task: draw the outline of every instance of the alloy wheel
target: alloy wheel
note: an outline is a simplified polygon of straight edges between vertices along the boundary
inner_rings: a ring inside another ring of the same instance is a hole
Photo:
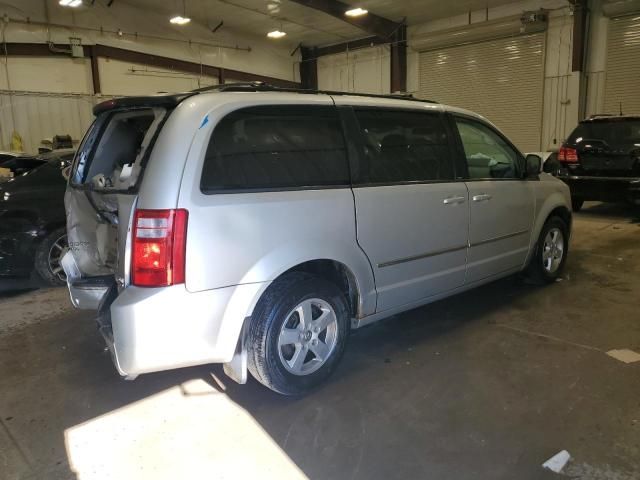
[[[544,239],[542,255],[543,268],[549,273],[553,274],[560,268],[564,254],[564,236],[560,228],[555,228],[550,229]]]
[[[301,376],[310,374],[316,371],[325,364],[332,354],[337,343],[338,335],[338,323],[335,311],[329,303],[321,299],[313,298],[302,301],[290,312],[282,326],[278,339],[277,347],[280,361],[286,370],[292,374]]]
[[[66,282],[66,274],[61,264],[61,260],[64,252],[68,245],[66,234],[57,238],[50,248],[47,259],[49,268],[52,274],[62,282]]]

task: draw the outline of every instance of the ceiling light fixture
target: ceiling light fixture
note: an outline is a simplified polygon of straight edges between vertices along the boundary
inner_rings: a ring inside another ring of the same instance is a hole
[[[169,20],[171,24],[180,25],[180,26],[188,24],[191,20],[186,14],[186,0],[183,0],[183,10],[182,15],[176,15],[171,18]]]
[[[190,18],[181,16],[180,15],[176,15],[170,19],[170,23],[178,25],[183,25],[188,24],[191,20]]]
[[[275,39],[278,39],[283,37],[286,36],[286,32],[282,31],[276,29],[267,33],[267,37]]]
[[[344,15],[351,17],[358,17],[364,15],[368,13],[368,10],[358,7],[346,11]]]
[[[68,7],[76,8],[82,5],[82,0],[59,0],[59,5],[63,6]]]

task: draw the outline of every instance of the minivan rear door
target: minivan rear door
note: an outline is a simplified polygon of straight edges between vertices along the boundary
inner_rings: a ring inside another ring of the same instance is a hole
[[[357,216],[357,237],[359,244],[371,261],[376,281],[378,312],[422,302],[428,298],[464,285],[469,217],[468,193],[464,181],[456,181],[453,150],[447,126],[439,106],[416,103],[417,108],[390,106],[372,107],[364,103],[358,107],[358,100],[335,97],[336,104],[349,103],[351,107],[342,107],[343,116],[352,118],[354,132],[347,133],[352,142],[357,142],[359,152],[352,166],[353,187]]]
[[[70,286],[97,277],[117,279],[121,287],[128,283],[128,260],[126,240],[137,197],[137,190],[153,144],[169,111],[165,106],[128,105],[123,108],[115,108],[100,112],[83,139],[73,163],[65,198],[70,257],[63,262]],[[95,301],[77,307],[96,308]]]

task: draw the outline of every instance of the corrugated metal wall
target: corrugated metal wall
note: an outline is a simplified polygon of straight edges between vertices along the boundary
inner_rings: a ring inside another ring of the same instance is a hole
[[[618,113],[622,109],[623,113],[640,113],[640,96],[638,92],[638,82],[640,78],[640,15],[633,15],[624,17],[614,18],[610,20],[607,45],[607,61],[604,100],[604,113]]]
[[[420,53],[419,66],[419,95],[424,98],[430,98],[440,102],[470,109],[487,117],[508,135],[522,151],[536,151],[540,149],[541,137],[544,73],[545,33],[541,33],[475,43]]]
[[[69,134],[75,140],[80,140],[93,119],[92,110],[93,105],[107,98],[89,95],[73,94],[52,94],[33,92],[18,92],[0,91],[0,136],[2,144],[0,148],[4,150],[10,148],[12,132],[17,131],[22,138],[24,151],[35,153],[43,139],[51,139],[52,135]]]

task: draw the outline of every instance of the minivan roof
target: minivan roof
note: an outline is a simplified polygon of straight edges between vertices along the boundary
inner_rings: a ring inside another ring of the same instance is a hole
[[[96,105],[93,110],[95,116],[105,111],[131,107],[162,107],[173,108],[186,99],[201,94],[217,94],[230,92],[241,93],[239,92],[255,93],[259,92],[263,96],[276,95],[281,99],[285,95],[290,98],[297,98],[301,95],[327,95],[327,96],[358,99],[356,103],[360,104],[401,107],[426,105],[437,106],[439,110],[460,113],[489,121],[477,113],[465,109],[441,104],[432,100],[419,99],[410,94],[396,94],[386,95],[352,92],[300,89],[276,87],[262,82],[251,82],[249,83],[236,83],[217,85],[198,89],[188,92],[169,94],[162,94],[146,96],[115,98]],[[218,95],[214,96],[219,99]]]
[[[205,87],[188,92],[172,94],[161,94],[146,96],[115,98],[96,105],[93,110],[95,116],[105,111],[118,108],[137,107],[143,106],[150,107],[162,106],[167,107],[174,107],[187,98],[203,93],[224,92],[270,92],[303,94],[307,95],[320,94],[335,96],[347,95],[374,98],[381,98],[400,99],[433,104],[438,103],[431,100],[418,99],[409,94],[395,94],[387,95],[321,90],[286,88],[274,86],[260,81],[255,82],[223,84]]]

